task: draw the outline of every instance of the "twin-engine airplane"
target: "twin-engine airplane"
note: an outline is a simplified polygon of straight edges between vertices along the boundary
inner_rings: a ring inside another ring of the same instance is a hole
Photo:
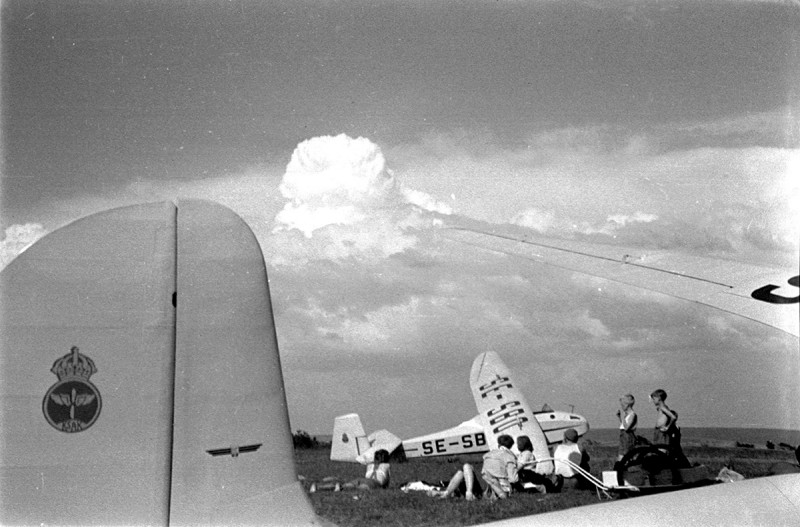
[[[380,430],[367,435],[357,413],[335,417],[332,439],[331,460],[338,461],[368,463],[373,460],[375,450],[384,449],[392,453],[399,448],[406,458],[479,453],[486,452],[497,445],[497,436],[507,434],[515,438],[520,435],[528,435],[532,440],[537,458],[551,457],[547,445],[563,442],[563,432],[573,427],[581,436],[589,430],[589,424],[584,417],[571,413],[550,410],[532,411],[508,369],[496,353],[487,352],[479,355],[473,362],[470,377],[470,385],[479,415],[450,429],[402,441],[391,432]],[[544,463],[541,468],[544,474],[551,471]]]
[[[259,243],[247,225],[232,211],[208,201],[182,201],[131,206],[95,214],[50,233],[17,257],[0,274],[2,297],[0,316],[0,525],[322,525],[297,478],[266,271]],[[507,520],[494,525],[800,525],[800,474],[787,474]],[[736,263],[716,268],[718,286],[738,300],[720,308],[736,313],[745,300],[784,312],[783,318],[798,320],[797,297],[774,289],[785,282],[765,282],[755,289],[740,289]],[[647,265],[662,282],[678,282],[686,277]],[[502,392],[502,381],[486,389],[487,399]],[[772,326],[772,318],[746,314]],[[617,261],[616,267],[631,269],[631,265]]]

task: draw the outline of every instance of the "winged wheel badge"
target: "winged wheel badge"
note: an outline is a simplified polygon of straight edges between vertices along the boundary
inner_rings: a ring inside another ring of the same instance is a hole
[[[51,370],[59,379],[48,391],[43,399],[43,412],[48,423],[58,430],[69,433],[80,432],[92,426],[99,416],[102,404],[99,391],[89,380],[90,376],[98,371],[94,363],[88,356],[80,354],[78,346],[73,346],[68,354],[55,361]]]

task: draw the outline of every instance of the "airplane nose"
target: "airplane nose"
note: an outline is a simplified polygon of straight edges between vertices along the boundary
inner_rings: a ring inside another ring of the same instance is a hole
[[[585,434],[589,429],[589,425],[588,421],[585,417],[576,415],[570,414],[569,418],[570,420],[570,425],[577,431],[579,435]]]

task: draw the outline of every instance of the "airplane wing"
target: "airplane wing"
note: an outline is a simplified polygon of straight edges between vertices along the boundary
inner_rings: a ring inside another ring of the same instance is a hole
[[[512,380],[510,372],[495,352],[486,352],[479,355],[473,363],[470,375],[470,384],[483,427],[488,438],[490,448],[496,448],[498,435],[506,434],[515,438],[521,435],[527,435],[532,442],[534,455],[538,459],[551,458],[545,435],[517,384]],[[536,470],[544,474],[553,473],[553,462],[538,463]]]
[[[501,253],[517,256],[541,263],[604,278],[706,305],[754,320],[796,336],[800,335],[800,280],[798,268],[780,269],[721,259],[685,255],[672,251],[657,251],[627,250],[620,247],[549,238],[509,227],[469,227],[442,228],[443,236],[466,244]]]
[[[626,526],[672,527],[681,525],[704,526],[760,526],[791,527],[800,524],[800,475],[788,475],[757,478],[731,483],[725,483],[688,490],[677,491],[608,502],[483,524],[488,527],[521,527],[533,525],[540,527],[558,527],[566,525],[571,527]]]
[[[209,202],[183,201],[125,207],[89,216],[48,234],[21,254],[0,273],[0,432],[0,525],[101,525],[320,525],[297,478],[265,267],[259,245],[247,225],[230,210]]]

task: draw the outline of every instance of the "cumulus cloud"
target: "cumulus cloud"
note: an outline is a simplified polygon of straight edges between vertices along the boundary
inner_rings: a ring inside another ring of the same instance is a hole
[[[800,151],[766,140],[775,135],[780,117],[772,114],[756,114],[709,122],[665,123],[655,127],[631,129],[606,125],[538,131],[514,145],[492,136],[448,134],[424,138],[417,144],[394,148],[391,152],[392,165],[403,172],[405,183],[441,198],[456,193],[459,199],[451,202],[454,213],[494,223],[509,222],[555,236],[592,236],[594,241],[678,250],[762,261],[766,252],[776,265],[796,257],[800,240],[798,172]]]
[[[363,220],[362,212],[387,206],[397,197],[394,177],[386,167],[384,157],[379,147],[364,138],[353,139],[342,134],[338,136],[316,137],[300,143],[294,151],[279,188],[283,196],[292,201],[276,216],[276,223],[287,228],[296,228],[310,238],[316,229],[332,224],[354,224]],[[308,219],[320,212],[323,219]]]
[[[41,224],[35,223],[27,223],[25,224],[15,224],[5,229],[5,235],[2,241],[0,241],[0,269],[3,268],[19,254],[36,241],[47,233]]]
[[[556,212],[534,208],[529,208],[515,215],[510,219],[509,223],[529,228],[542,233],[563,234],[573,233],[588,234],[599,234],[614,236],[618,231],[638,223],[650,223],[658,220],[658,215],[636,211],[631,214],[619,213],[610,215],[602,222],[576,221],[568,217],[557,217]]]
[[[574,321],[575,326],[595,338],[601,338],[609,336],[611,333],[602,321],[590,315],[587,309],[578,314]]]
[[[431,227],[437,224],[436,214],[450,214],[450,208],[424,192],[403,188],[389,168],[380,147],[365,138],[353,138],[341,134],[337,136],[321,136],[304,141],[297,146],[291,157],[279,189],[288,202],[275,217],[273,233],[281,249],[273,255],[273,264],[289,264],[311,259],[343,259],[353,257],[361,259],[385,258],[414,246],[417,240],[412,230]],[[294,237],[299,233],[306,239],[302,243]]]
[[[424,210],[435,212],[446,215],[452,214],[452,208],[446,203],[437,200],[425,193],[417,190],[403,188],[401,191],[407,203],[414,205]]]
[[[532,229],[540,232],[545,233],[552,229],[555,223],[555,214],[551,211],[544,211],[537,208],[530,208],[519,213],[511,218],[510,223]]]

